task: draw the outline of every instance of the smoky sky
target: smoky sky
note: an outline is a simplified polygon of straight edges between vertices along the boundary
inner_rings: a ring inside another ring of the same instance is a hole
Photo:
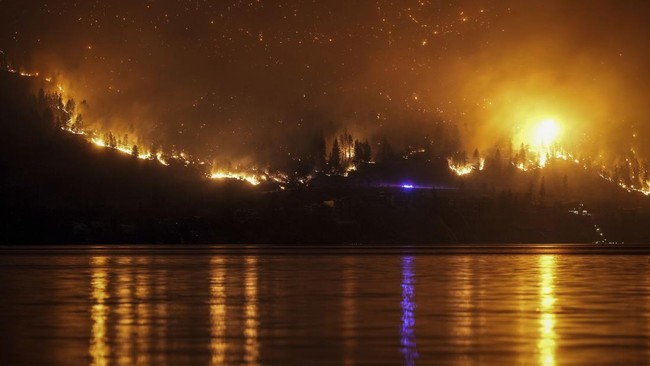
[[[8,52],[10,60],[26,69],[57,76],[77,99],[86,99],[85,119],[92,125],[135,135],[144,143],[171,146],[209,158],[257,159],[270,151],[299,149],[302,142],[322,133],[328,138],[346,129],[362,139],[376,140],[385,135],[401,143],[415,141],[436,123],[458,123],[465,145],[487,149],[506,141],[529,116],[554,115],[566,123],[565,137],[575,144],[588,144],[595,153],[630,145],[629,137],[635,132],[642,143],[650,133],[650,123],[647,116],[649,73],[650,4],[644,1],[423,1],[284,1],[14,1],[0,0],[0,48]]]

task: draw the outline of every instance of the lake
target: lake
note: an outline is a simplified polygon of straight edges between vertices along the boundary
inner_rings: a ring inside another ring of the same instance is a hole
[[[270,247],[113,246],[109,247],[0,247],[0,365],[114,365],[118,364],[189,365],[429,365],[516,364],[529,365],[582,364],[641,364],[650,361],[650,251],[643,246],[541,245],[513,245],[410,248],[356,246],[324,248]]]

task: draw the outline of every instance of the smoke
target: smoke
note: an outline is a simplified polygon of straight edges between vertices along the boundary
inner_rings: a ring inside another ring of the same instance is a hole
[[[590,154],[624,154],[631,146],[644,155],[650,130],[645,107],[648,103],[648,51],[650,6],[643,2],[595,1],[443,1],[237,2],[148,1],[136,4],[129,1],[71,3],[63,0],[35,2],[4,1],[0,6],[0,46],[26,67],[54,75],[79,100],[86,99],[85,121],[95,127],[133,136],[144,144],[186,151],[209,160],[259,162],[303,153],[320,133],[329,141],[346,129],[358,138],[378,141],[385,136],[399,146],[420,141],[440,125],[458,125],[465,148],[486,150],[522,142],[521,132],[540,119],[553,118],[562,124],[562,143],[579,147]]]
[[[562,124],[562,143],[593,155],[605,154],[619,155],[633,147],[639,151],[650,132],[647,113],[643,107],[647,105],[648,85],[648,53],[643,47],[650,33],[646,20],[650,6],[638,2],[621,4],[609,1],[558,1],[512,6],[509,19],[483,40],[490,46],[461,62],[452,74],[460,77],[460,95],[474,104],[467,104],[468,144],[485,147],[512,139],[517,145],[517,136],[528,126],[546,118],[556,119]]]

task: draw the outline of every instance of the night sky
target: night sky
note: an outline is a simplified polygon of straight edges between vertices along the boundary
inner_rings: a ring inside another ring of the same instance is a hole
[[[418,139],[435,123],[457,124],[467,148],[489,149],[514,137],[529,120],[552,116],[563,123],[565,143],[585,144],[596,153],[629,149],[630,144],[642,145],[650,131],[647,111],[649,86],[650,4],[643,1],[317,1],[30,1],[0,0],[0,48],[9,53],[9,60],[27,70],[55,76],[76,99],[88,101],[83,114],[90,125],[136,135],[145,144],[173,146],[204,158],[261,161],[273,150],[298,151],[302,140],[321,133],[329,140],[345,128],[359,138],[375,141],[387,135],[399,146]]]

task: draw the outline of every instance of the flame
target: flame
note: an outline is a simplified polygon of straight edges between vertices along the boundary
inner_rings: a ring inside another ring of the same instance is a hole
[[[525,152],[525,155],[519,156],[520,161],[514,163],[515,167],[521,170],[526,171],[543,167],[547,165],[551,159],[555,158],[564,160],[568,160],[567,153],[561,147],[560,140],[562,129],[560,124],[555,118],[545,118],[529,124],[521,132],[516,135],[518,141],[521,145]]]
[[[129,155],[133,155],[133,144],[129,149],[128,145],[121,145],[113,147],[108,144],[107,142],[102,139],[95,137],[88,139],[91,143],[99,147],[113,149],[122,153]],[[158,162],[163,165],[167,166],[170,164],[164,158],[162,153],[158,153],[152,157],[152,153],[138,147],[138,151],[143,151],[138,154],[137,158],[143,160],[154,160]],[[74,132],[64,128],[66,132],[76,133]],[[87,134],[83,132],[77,134]]]
[[[556,329],[557,325],[555,304],[557,300],[555,292],[555,282],[556,260],[554,256],[550,255],[543,255],[539,260],[540,275],[539,292],[539,309],[540,315],[539,320],[539,339],[537,344],[539,361],[539,365],[550,366],[556,364],[557,339]]]
[[[96,145],[102,147],[108,147],[106,143],[102,140],[96,138],[92,138],[94,139],[91,139],[91,142]]]
[[[221,170],[216,172],[211,173],[209,177],[212,179],[234,179],[247,182],[254,186],[261,184],[262,177],[253,174],[239,173],[232,172]]]
[[[542,121],[535,127],[534,136],[534,141],[540,151],[556,142],[558,138],[560,133],[560,129],[558,123],[553,119],[549,118]]]
[[[617,181],[603,173],[600,173],[599,176],[605,180],[609,182],[617,185],[621,188],[631,193],[634,192],[640,193],[646,196],[650,196],[650,181],[645,181],[643,187],[638,187],[630,186],[620,181]]]
[[[637,192],[650,197],[650,180],[643,180],[639,174],[626,177],[615,178],[614,170],[587,159],[579,160],[565,150],[560,144],[563,128],[556,118],[533,119],[526,119],[528,127],[515,136],[527,148],[525,157],[520,161],[513,162],[514,167],[524,171],[545,168],[553,159],[573,162],[586,170],[595,169],[603,179],[630,192]],[[155,154],[139,144],[133,144],[131,140],[120,144],[110,143],[97,137],[98,131],[73,125],[79,115],[74,111],[67,111],[69,118],[61,128],[67,132],[82,136],[87,141],[99,147],[113,149],[128,155],[133,155],[133,146],[137,147],[138,159],[155,161],[167,167],[173,161],[181,162],[187,166],[200,166],[209,165],[204,161],[195,158],[184,152],[167,155],[159,152]],[[282,189],[290,182],[290,178],[286,174],[280,173],[271,174],[267,172],[260,174],[253,169],[246,173],[218,170],[206,175],[212,179],[235,179],[246,182],[255,186],[269,179],[279,184]],[[458,163],[449,157],[448,162],[449,167],[457,176],[464,176],[474,172],[484,170],[485,159],[481,158],[467,163]],[[57,81],[52,86],[60,95],[62,100],[66,101],[71,99],[70,92],[61,82],[50,77],[44,77],[45,81],[50,82]],[[24,77],[39,77],[40,72],[24,72],[11,69],[6,70]],[[349,164],[342,175],[347,176],[358,168],[353,164]],[[296,179],[302,184],[307,184],[313,177],[307,176]],[[418,152],[425,152],[424,148],[410,152],[405,158]],[[351,160],[353,153],[347,150],[344,157]],[[631,184],[625,184],[627,178],[632,180]]]
[[[166,166],[169,166],[169,162],[167,162],[162,153],[159,152],[156,156],[157,161]]]
[[[345,168],[345,170],[343,174],[344,177],[348,177],[350,173],[355,171],[357,170],[357,166],[353,164],[350,164],[349,166]]]
[[[478,162],[469,162],[464,164],[455,162],[450,158],[447,159],[449,168],[458,176],[464,176],[469,174],[477,170],[481,172],[484,168],[485,160],[484,158],[480,158]]]
[[[134,145],[137,149],[137,158],[143,160],[152,160],[166,166],[170,165],[172,161],[183,163],[186,166],[205,166],[210,164],[191,156],[184,151],[174,152],[168,155],[161,152],[155,153],[140,145],[132,141],[118,141],[114,140],[110,143],[104,139],[99,137],[100,132],[92,129],[75,126],[75,122],[79,114],[75,111],[64,111],[67,115],[68,119],[61,128],[63,131],[81,136],[87,141],[99,147],[115,150],[127,155],[133,155],[134,149]],[[280,184],[280,188],[285,189],[284,185],[288,184],[290,180],[289,176],[279,172],[272,174],[267,172],[260,174],[254,169],[249,170],[249,172],[236,172],[223,170],[219,169],[207,175],[207,177],[213,179],[235,179],[246,182],[254,186],[258,185],[263,181],[270,179]],[[63,102],[73,99],[70,92],[60,80],[56,80],[56,85],[53,86]],[[24,77],[38,77],[39,73],[18,72],[9,68],[9,72],[16,73]],[[313,178],[310,174],[309,176],[298,178],[299,183],[305,184]],[[54,81],[50,76],[43,79],[48,82]],[[103,131],[108,133],[113,131]]]

